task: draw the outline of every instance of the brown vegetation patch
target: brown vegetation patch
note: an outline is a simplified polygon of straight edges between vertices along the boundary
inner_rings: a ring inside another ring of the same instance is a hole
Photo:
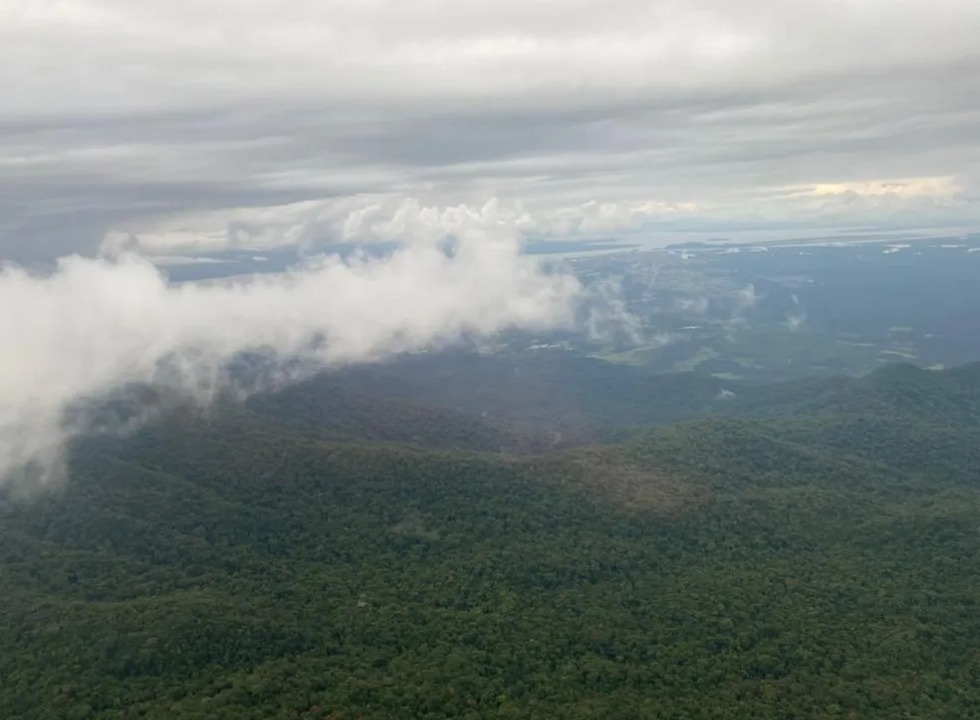
[[[676,472],[642,465],[608,450],[598,449],[580,451],[562,456],[548,474],[563,485],[580,490],[597,499],[613,503],[628,510],[650,513],[664,517],[673,517],[703,504],[709,497],[708,490],[701,484]]]

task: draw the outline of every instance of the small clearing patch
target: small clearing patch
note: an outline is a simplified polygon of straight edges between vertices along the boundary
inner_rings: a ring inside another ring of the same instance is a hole
[[[564,457],[561,465],[555,468],[562,484],[574,487],[598,499],[608,501],[629,510],[650,513],[664,517],[673,517],[702,504],[708,499],[708,491],[701,485],[673,473],[643,466],[607,452],[597,451],[581,451]]]

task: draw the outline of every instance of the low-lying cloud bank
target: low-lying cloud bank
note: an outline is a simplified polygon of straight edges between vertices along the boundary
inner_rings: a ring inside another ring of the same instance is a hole
[[[516,234],[504,229],[462,231],[450,253],[437,242],[414,243],[380,259],[319,257],[285,274],[262,275],[220,283],[172,285],[146,258],[128,254],[112,260],[74,256],[62,258],[53,274],[38,277],[10,264],[0,269],[0,331],[5,349],[0,355],[0,485],[17,482],[45,485],[63,474],[66,442],[90,428],[70,419],[72,407],[132,383],[164,383],[204,398],[227,382],[225,366],[240,353],[256,350],[323,368],[380,360],[399,354],[491,335],[510,328],[538,330],[573,326],[584,291],[571,275],[547,272],[533,259],[522,255]]]

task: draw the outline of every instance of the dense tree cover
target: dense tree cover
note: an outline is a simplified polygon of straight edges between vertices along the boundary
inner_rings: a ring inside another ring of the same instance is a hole
[[[75,450],[71,480],[58,492],[29,500],[8,498],[0,505],[0,698],[3,718],[557,718],[980,718],[980,600],[977,372],[935,373],[891,371],[859,381],[835,397],[824,385],[775,388],[768,415],[755,406],[756,419],[709,419],[661,428],[625,444],[522,459],[385,444],[338,443],[246,412],[172,419],[129,439],[88,441]]]
[[[322,375],[286,388],[253,396],[247,406],[258,413],[287,423],[316,429],[320,435],[340,440],[345,439],[410,443],[426,447],[464,449],[482,452],[502,452],[515,453],[545,450],[553,445],[548,434],[531,432],[530,428],[520,431],[506,425],[451,409],[438,407],[424,407],[395,399],[356,391],[335,380],[329,375]]]

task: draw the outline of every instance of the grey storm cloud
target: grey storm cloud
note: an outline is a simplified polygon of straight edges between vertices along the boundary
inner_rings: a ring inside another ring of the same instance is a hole
[[[8,0],[0,9],[0,237],[0,258],[52,257],[74,249],[95,252],[108,232],[154,232],[162,225],[193,229],[195,213],[351,197],[396,196],[443,207],[462,203],[479,207],[492,196],[528,212],[539,235],[593,228],[607,232],[681,217],[685,222],[870,221],[900,216],[904,222],[971,221],[980,145],[980,56],[976,51],[980,6],[972,0],[841,0],[831,3],[778,0],[674,2],[629,0],[360,2],[157,2],[153,0]]]

